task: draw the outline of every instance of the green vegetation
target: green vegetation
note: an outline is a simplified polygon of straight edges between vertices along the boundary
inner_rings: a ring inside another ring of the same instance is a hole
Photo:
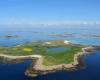
[[[47,55],[44,56],[44,60],[43,64],[46,65],[52,65],[63,64],[67,64],[73,62],[74,57],[74,53],[75,55],[76,53],[81,51],[82,47],[80,46],[74,46],[68,45],[70,46],[65,46],[66,50],[63,51],[59,53],[58,51],[58,53],[52,52],[48,52]],[[69,48],[69,49],[68,50],[68,48]]]
[[[17,56],[24,56],[29,55],[38,54],[45,53],[45,51],[46,51],[44,47],[37,45],[32,44],[29,44],[25,45],[20,45],[12,47],[0,47],[0,54],[3,54]]]
[[[38,43],[40,44],[34,43],[32,43],[21,45],[16,46],[12,47],[0,47],[0,54],[4,54],[18,56],[33,55],[42,55],[44,58],[43,64],[46,65],[52,65],[63,64],[67,64],[73,62],[74,54],[76,54],[76,53],[81,51],[81,49],[85,46],[70,44],[72,45],[68,44],[70,45],[66,45],[63,43],[58,41],[56,42],[57,41],[54,42],[53,40],[52,44]],[[57,50],[59,51],[56,51]]]

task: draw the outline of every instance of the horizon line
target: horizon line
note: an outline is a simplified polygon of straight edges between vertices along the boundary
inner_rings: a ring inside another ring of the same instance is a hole
[[[7,22],[3,23],[5,22],[0,22],[0,25],[95,25],[100,24],[100,21],[57,21],[51,22],[53,21],[49,22],[51,21],[46,22],[42,22],[38,21],[37,22],[33,21],[29,22],[21,21],[23,22],[19,21],[13,21],[11,22]]]

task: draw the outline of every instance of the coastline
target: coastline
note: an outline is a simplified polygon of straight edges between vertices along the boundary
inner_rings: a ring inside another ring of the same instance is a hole
[[[78,52],[78,53],[74,55],[74,61],[72,63],[68,64],[63,64],[50,66],[46,66],[42,64],[43,58],[42,57],[38,59],[32,69],[34,71],[30,72],[31,71],[27,69],[25,73],[25,75],[26,75],[30,77],[35,77],[41,75],[46,75],[46,74],[55,72],[63,70],[69,70],[69,71],[77,69],[80,64],[78,59],[80,59],[78,58],[91,53],[93,49],[93,47],[84,47],[86,48],[82,48],[82,52]],[[90,52],[88,52],[89,49]],[[86,52],[86,50],[87,50],[87,51]],[[33,73],[32,74],[32,72],[33,72]]]
[[[43,57],[40,55],[35,55],[21,56],[12,56],[8,55],[0,54],[0,58],[4,57],[2,58],[7,59],[11,59],[12,61],[16,59],[17,60],[21,59],[19,60],[31,59],[35,61],[32,62],[31,69],[27,69],[25,73],[25,75],[31,77],[35,77],[40,75],[44,75],[50,73],[56,72],[62,70],[75,70],[80,64],[78,59],[80,58],[78,57],[81,57],[85,55],[90,54],[94,48],[95,47],[90,46],[88,47],[82,48],[82,51],[77,53],[77,54],[74,55],[74,58],[72,63],[68,64],[63,64],[48,66],[46,66],[42,64],[43,62]]]

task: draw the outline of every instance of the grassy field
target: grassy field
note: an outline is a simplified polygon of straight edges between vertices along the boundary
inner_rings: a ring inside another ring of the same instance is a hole
[[[83,46],[77,45],[64,45],[66,44],[62,45],[62,41],[61,43],[59,42],[54,42],[50,45],[44,44],[33,44],[35,43],[21,45],[10,47],[0,47],[0,54],[4,54],[17,56],[34,55],[32,54],[41,55],[45,58],[44,59],[43,64],[46,65],[52,65],[63,64],[67,64],[73,62],[74,54],[77,54],[75,53],[80,52]],[[60,50],[60,46],[62,50],[60,51],[56,51],[58,52],[54,51],[56,50]],[[53,47],[54,48],[55,50],[53,50],[52,52]]]
[[[44,60],[43,64],[46,65],[54,65],[63,64],[67,64],[73,62],[74,56],[74,54],[77,54],[77,52],[80,52],[82,48],[83,47],[77,46],[65,46],[66,50],[63,51],[59,53],[59,52],[55,54],[55,52],[54,52],[49,53],[48,51],[47,55],[44,56]],[[69,48],[71,49],[66,49]]]

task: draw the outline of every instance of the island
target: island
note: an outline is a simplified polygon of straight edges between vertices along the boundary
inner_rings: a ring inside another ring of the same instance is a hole
[[[48,34],[49,37],[64,37],[64,38],[69,37],[73,37],[77,38],[75,37],[80,38],[88,38],[86,37],[91,38],[100,38],[100,35],[94,34],[83,34],[73,33],[69,33],[57,34],[53,33],[55,34]]]
[[[67,70],[72,71],[70,70],[75,70],[81,67],[81,59],[83,56],[93,52],[94,50],[94,46],[89,46],[85,45],[75,44],[67,40],[63,40],[65,41],[35,41],[28,43],[15,46],[3,47],[2,45],[0,48],[0,63],[18,63],[23,61],[27,59],[28,59],[32,60],[32,64],[29,67],[25,72],[25,76],[26,75],[30,77],[35,77],[40,75],[44,75],[46,74],[55,72],[63,70]]]
[[[4,36],[0,36],[0,38],[7,39],[19,38],[19,36],[17,35],[6,35]]]

